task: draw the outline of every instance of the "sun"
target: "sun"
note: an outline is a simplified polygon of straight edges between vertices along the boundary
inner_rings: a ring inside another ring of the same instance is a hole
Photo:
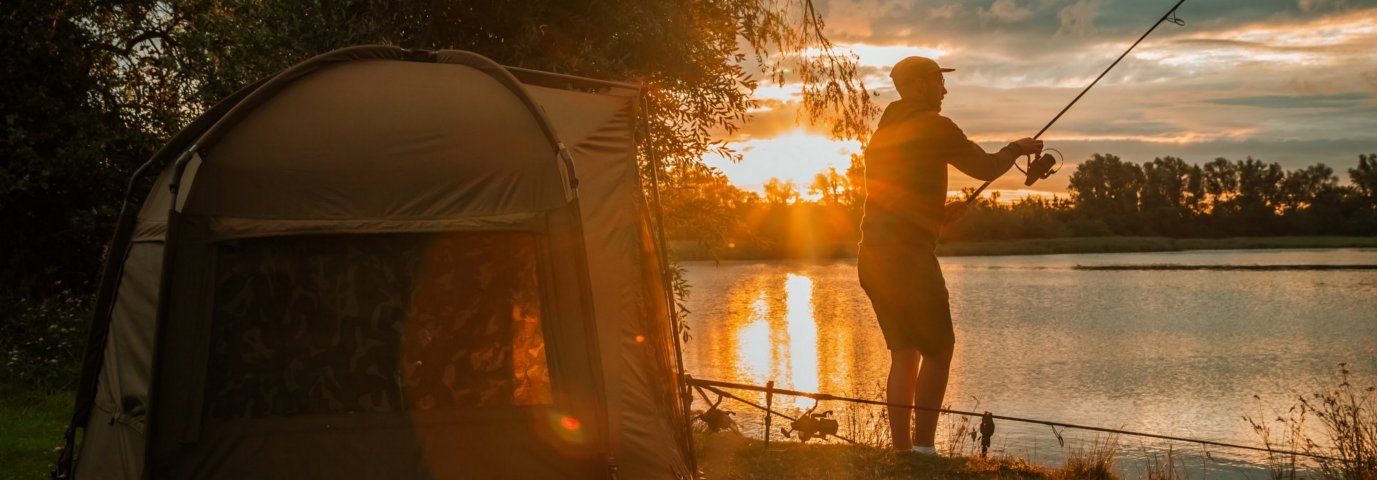
[[[707,164],[722,171],[733,184],[746,190],[762,193],[764,184],[772,178],[793,182],[800,192],[805,192],[815,175],[833,168],[842,173],[850,166],[850,155],[861,153],[860,142],[836,140],[801,129],[797,129],[774,137],[757,139],[750,138],[728,144],[743,155],[743,161],[735,162],[718,157],[704,158]]]

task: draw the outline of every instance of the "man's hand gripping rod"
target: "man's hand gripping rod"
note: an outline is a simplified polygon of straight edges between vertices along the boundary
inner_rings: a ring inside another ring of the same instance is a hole
[[[1162,23],[1168,21],[1178,25],[1184,25],[1184,21],[1174,16],[1176,11],[1186,0],[1179,0],[1176,4],[1169,10],[1097,77],[1087,86],[1032,138],[1037,139],[1054,124],[1111,70]],[[1029,162],[1025,184],[1030,186],[1038,179],[1045,178],[1051,174],[1051,169],[1057,161],[1049,154],[1045,153],[1035,161]],[[966,201],[968,205],[973,203],[993,181],[987,181],[972,193]]]

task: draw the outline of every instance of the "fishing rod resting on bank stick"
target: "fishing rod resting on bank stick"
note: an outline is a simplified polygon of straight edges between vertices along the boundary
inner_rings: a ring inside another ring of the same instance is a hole
[[[1178,0],[1176,4],[1169,10],[1156,22],[1136,41],[1115,60],[1039,131],[1032,138],[1037,139],[1053,125],[1093,87],[1137,46],[1159,26],[1164,22],[1170,22],[1184,27],[1185,22],[1175,15],[1178,8],[1183,4],[1185,0]],[[1015,167],[1026,176],[1025,185],[1030,186],[1038,180],[1046,178],[1059,171],[1058,161],[1053,155],[1044,152],[1038,159],[1029,161],[1026,169],[1016,163]],[[989,187],[992,181],[986,181],[973,192],[965,202],[969,205],[976,201],[984,190]],[[1060,156],[1060,152],[1054,149],[1044,149],[1057,152]]]
[[[982,413],[944,408],[931,408],[908,404],[841,396],[815,392],[806,392],[775,387],[772,380],[765,386],[696,378],[686,375],[683,380],[689,387],[706,389],[724,395],[766,412],[766,418],[776,415],[793,420],[794,418],[774,410],[770,405],[772,396],[779,395],[808,398],[816,401],[837,401],[878,406],[906,408],[920,410],[935,411],[943,414],[982,418],[981,432],[982,456],[988,451],[990,437],[994,434],[994,420],[1043,425],[1051,427],[1059,442],[1064,446],[1064,441],[1058,428],[1073,429],[1111,434],[1124,435],[1242,450],[1265,452],[1270,454],[1342,462],[1354,461],[1340,456],[1333,456],[1304,451],[1278,449],[1271,446],[1253,446],[1203,439],[1167,435],[1021,417],[994,414],[988,411]],[[763,406],[722,391],[722,388],[757,392],[766,394],[767,405]],[[767,447],[770,439],[770,430],[767,426],[764,433]],[[838,436],[836,437],[854,444],[854,440]]]

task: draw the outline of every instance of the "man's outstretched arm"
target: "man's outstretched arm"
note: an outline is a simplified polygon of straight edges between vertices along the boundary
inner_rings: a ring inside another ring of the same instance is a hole
[[[943,123],[942,127],[945,131],[942,140],[942,153],[948,163],[967,175],[980,180],[993,181],[1009,170],[1018,156],[1030,154],[1037,154],[1042,151],[1043,141],[1025,138],[1010,143],[995,153],[987,153],[977,144],[967,138],[963,131],[950,120],[940,116]]]

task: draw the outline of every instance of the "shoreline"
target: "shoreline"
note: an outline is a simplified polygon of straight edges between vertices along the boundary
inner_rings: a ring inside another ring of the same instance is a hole
[[[1360,248],[1377,248],[1377,237],[1331,236],[1228,237],[1227,238],[1113,237],[1076,237],[942,243],[937,248],[937,255],[942,257],[971,256],[1043,255],[1058,254],[1160,252],[1198,250],[1313,249]],[[732,254],[731,250],[714,259],[706,249],[672,241],[670,259],[677,261],[823,260],[855,258],[855,248],[851,247],[834,255],[799,256]]]

